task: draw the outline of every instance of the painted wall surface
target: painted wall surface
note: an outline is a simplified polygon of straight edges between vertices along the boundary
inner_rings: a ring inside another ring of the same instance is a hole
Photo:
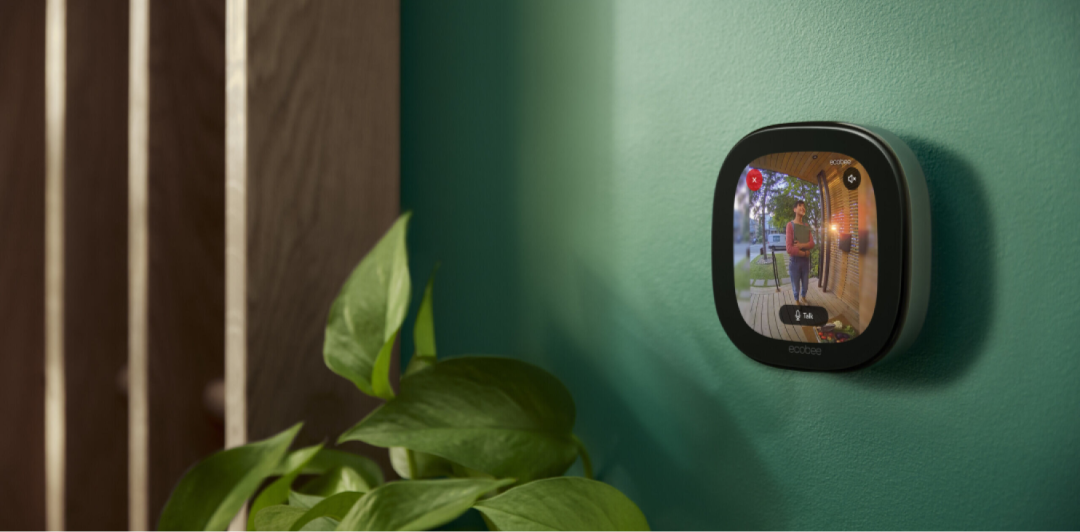
[[[578,403],[578,432],[591,449],[600,476],[637,500],[655,528],[921,528],[1080,528],[1080,215],[1080,3],[956,1],[881,4],[846,0],[780,3],[651,1],[543,2],[407,2],[403,4],[402,207],[416,211],[409,239],[415,286],[422,286],[434,262],[440,260],[435,311],[440,354],[510,354],[542,365],[568,383]],[[932,306],[921,338],[907,355],[852,374],[787,372],[755,363],[734,349],[715,316],[710,269],[710,226],[715,178],[725,154],[741,136],[763,125],[804,120],[838,120],[886,127],[907,141],[921,160],[929,182],[934,222]]]

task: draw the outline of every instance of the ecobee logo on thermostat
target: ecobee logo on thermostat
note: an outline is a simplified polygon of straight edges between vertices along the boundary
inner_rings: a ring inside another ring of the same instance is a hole
[[[820,356],[821,354],[821,348],[813,348],[806,346],[795,346],[793,345],[788,347],[788,352],[792,354],[806,354]]]

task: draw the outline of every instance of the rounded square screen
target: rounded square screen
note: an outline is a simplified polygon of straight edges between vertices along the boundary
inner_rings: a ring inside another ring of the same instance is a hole
[[[808,343],[846,343],[857,339],[868,327],[875,311],[878,283],[878,252],[877,213],[871,176],[857,159],[836,152],[787,152],[760,156],[743,169],[735,194],[733,225],[734,285],[739,308],[747,325],[759,335],[778,340]]]

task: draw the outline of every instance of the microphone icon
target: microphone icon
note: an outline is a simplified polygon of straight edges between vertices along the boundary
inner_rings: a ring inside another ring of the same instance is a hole
[[[800,311],[798,310],[797,309],[795,315],[796,321],[799,321],[800,319]]]

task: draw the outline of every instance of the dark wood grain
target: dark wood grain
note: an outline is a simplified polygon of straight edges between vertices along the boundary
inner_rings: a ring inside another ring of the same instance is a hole
[[[303,2],[294,0],[255,1],[249,5],[248,138],[248,438],[263,439],[299,421],[306,421],[299,443],[330,442],[381,402],[363,395],[349,382],[327,370],[322,358],[323,333],[329,307],[346,277],[399,214],[399,6],[397,0]],[[388,476],[392,475],[385,449],[361,448],[362,452],[379,460]]]
[[[150,465],[149,524],[153,527],[173,487],[186,468],[224,446],[224,424],[204,406],[204,389],[224,375],[224,239],[225,69],[224,0],[187,0],[151,3],[150,16],[149,237],[150,255],[149,299]]]
[[[0,3],[0,428],[0,502],[0,530],[37,530],[45,527],[44,424],[44,115],[44,54],[45,4],[39,0],[8,0]]]
[[[128,0],[82,0],[67,2],[65,166],[65,208],[64,320],[66,403],[65,527],[74,530],[118,530],[127,528],[127,443],[128,425],[127,398],[117,378],[127,363],[127,216]]]

